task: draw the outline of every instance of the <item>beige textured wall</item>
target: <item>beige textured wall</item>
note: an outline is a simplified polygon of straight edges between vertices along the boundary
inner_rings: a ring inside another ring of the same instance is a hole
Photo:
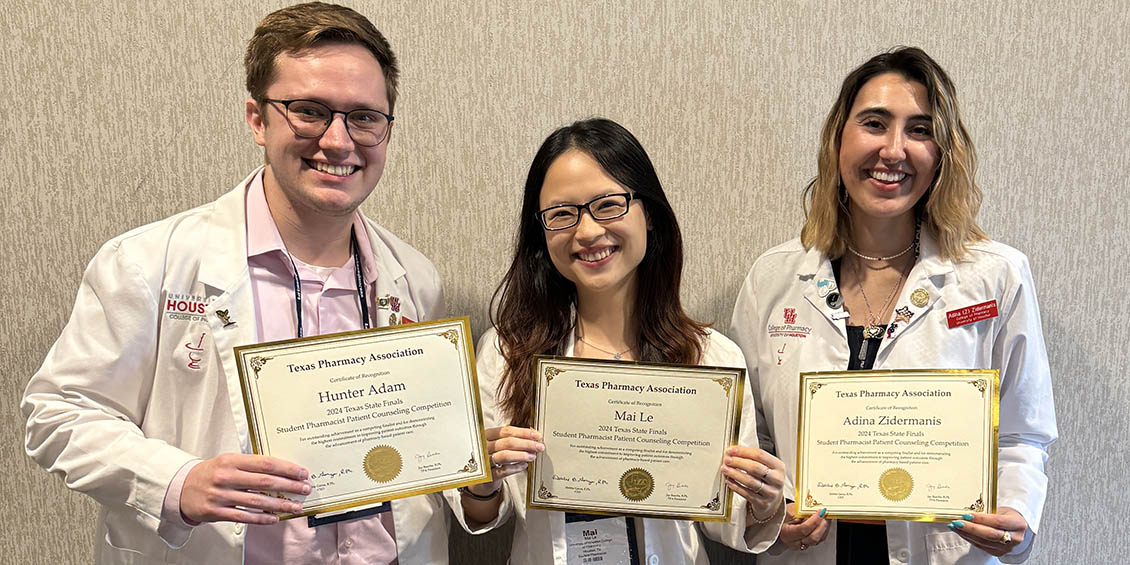
[[[1130,198],[1130,54],[1122,37],[1130,26],[1126,4],[1101,0],[1062,2],[648,2],[595,3],[571,1],[501,4],[445,0],[433,2],[352,2],[386,33],[403,62],[403,92],[386,175],[365,210],[430,255],[446,279],[451,313],[470,313],[477,334],[485,329],[487,301],[506,265],[524,171],[539,142],[554,126],[597,114],[619,120],[643,140],[668,190],[689,243],[684,301],[694,316],[726,326],[738,284],[759,252],[799,231],[801,186],[813,175],[817,130],[844,74],[866,57],[896,44],[918,44],[934,55],[955,78],[982,160],[980,179],[988,195],[980,218],[990,234],[1027,252],[1034,266],[1051,358],[1061,436],[1049,463],[1052,489],[1033,563],[1114,562],[1130,551],[1121,522],[1130,474],[1126,457],[1130,308],[1127,298]],[[5,101],[0,166],[5,183],[0,235],[4,247],[0,291],[5,322],[0,330],[0,434],[4,527],[0,533],[0,561],[11,563],[81,563],[89,561],[95,505],[31,463],[23,453],[18,398],[68,316],[83,267],[103,241],[123,231],[211,199],[234,184],[262,159],[243,122],[241,49],[258,19],[281,2],[242,1],[178,3],[9,0],[0,11],[0,90]]]

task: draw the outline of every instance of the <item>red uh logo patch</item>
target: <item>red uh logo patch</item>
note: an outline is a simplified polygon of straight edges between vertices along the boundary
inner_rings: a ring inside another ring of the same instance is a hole
[[[784,308],[784,320],[785,324],[791,325],[796,323],[797,314],[795,308]]]

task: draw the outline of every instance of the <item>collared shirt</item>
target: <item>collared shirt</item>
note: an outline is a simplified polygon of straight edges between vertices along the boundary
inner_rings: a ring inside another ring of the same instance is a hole
[[[343,564],[395,563],[397,552],[390,511],[381,515],[309,528],[305,519],[293,519],[270,526],[248,526],[245,553],[245,564],[302,563]],[[295,311],[294,274],[285,246],[267,204],[260,174],[252,183],[247,194],[247,254],[260,342],[297,338],[297,323]],[[301,285],[303,332],[308,336],[361,329],[361,315],[355,276],[355,256],[338,268],[314,268],[294,259]],[[359,213],[354,213],[353,225],[362,261],[362,274],[368,297],[374,296],[377,275],[372,251],[364,223]]]
[[[269,526],[249,525],[246,530],[245,564],[397,564],[397,550],[391,510],[378,515],[311,528],[305,519],[297,518]],[[298,337],[292,264],[265,198],[261,173],[250,184],[246,197],[247,255],[259,342],[265,342]],[[314,267],[294,259],[301,285],[303,332],[308,336],[361,329],[361,313],[355,280],[355,257],[351,257],[344,265],[334,268]],[[375,296],[376,264],[365,225],[359,213],[354,214],[353,225],[362,261],[362,275],[368,297]],[[185,477],[195,464],[191,463],[184,466],[174,479],[166,495],[163,522],[181,522],[179,500]]]

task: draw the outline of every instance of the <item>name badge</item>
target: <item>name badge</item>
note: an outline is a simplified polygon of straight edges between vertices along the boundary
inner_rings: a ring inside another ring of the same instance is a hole
[[[999,315],[996,300],[991,300],[986,302],[947,312],[947,319],[948,327],[952,329],[985,320],[997,317]]]
[[[630,518],[616,517],[597,517],[589,515],[567,513],[566,519],[567,565],[634,565],[631,553],[631,540],[634,528],[629,528]]]

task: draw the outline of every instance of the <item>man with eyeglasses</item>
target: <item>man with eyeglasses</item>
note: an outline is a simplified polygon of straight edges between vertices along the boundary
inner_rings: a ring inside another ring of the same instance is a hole
[[[27,388],[22,406],[27,422],[26,451],[42,465],[101,503],[95,555],[102,563],[447,563],[446,509],[442,493],[392,501],[391,510],[315,527],[302,518],[279,523],[277,513],[300,511],[300,504],[263,492],[310,493],[310,471],[285,460],[251,454],[233,346],[423,320],[442,316],[443,302],[437,271],[423,255],[357,211],[381,178],[394,120],[398,69],[388,42],[368,20],[350,8],[310,2],[270,13],[257,27],[246,51],[246,119],[267,163],[217,201],[117,237],[103,246],[86,271],[70,321]],[[457,519],[464,519],[456,495],[451,493]]]

